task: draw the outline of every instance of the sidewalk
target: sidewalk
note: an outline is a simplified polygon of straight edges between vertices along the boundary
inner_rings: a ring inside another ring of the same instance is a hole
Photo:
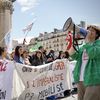
[[[61,99],[57,99],[60,100],[77,100],[77,95],[75,95]]]

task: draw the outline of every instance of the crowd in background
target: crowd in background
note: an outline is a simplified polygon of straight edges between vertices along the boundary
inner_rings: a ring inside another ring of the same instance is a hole
[[[54,50],[50,50],[48,54],[47,55],[47,51],[42,47],[44,46],[40,46],[36,52],[35,50],[31,56],[29,52],[30,51],[24,50],[22,46],[18,46],[14,49],[16,50],[12,52],[10,56],[10,59],[22,64],[30,65],[35,66],[46,64],[52,62],[57,59],[60,59],[67,58],[68,60],[69,56],[69,55],[67,51],[66,52],[60,51],[59,50],[59,54],[57,55],[55,55],[55,51]]]
[[[6,59],[17,62],[18,63],[24,64],[32,66],[36,66],[46,64],[52,62],[57,59],[63,59],[65,58],[71,60],[69,56],[69,53],[67,51],[63,52],[64,51],[59,51],[58,55],[55,55],[55,51],[54,50],[50,50],[48,54],[47,55],[47,51],[42,47],[44,46],[40,46],[37,51],[34,51],[30,56],[30,52],[27,50],[26,50],[21,46],[16,46],[15,50],[13,51],[12,52],[12,53],[8,55],[7,52],[6,48],[2,47],[0,47],[0,58],[2,59]],[[66,90],[63,94],[63,96],[67,96],[70,95],[70,90]],[[48,97],[47,100],[56,100],[55,97],[56,96],[50,96],[52,97]]]

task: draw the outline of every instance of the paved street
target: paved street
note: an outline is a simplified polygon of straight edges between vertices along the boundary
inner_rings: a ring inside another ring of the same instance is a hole
[[[63,99],[58,99],[61,100],[77,100],[77,95],[73,95],[75,96],[71,96]]]

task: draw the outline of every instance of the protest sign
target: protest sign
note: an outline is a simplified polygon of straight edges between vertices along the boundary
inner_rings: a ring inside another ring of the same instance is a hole
[[[13,62],[10,62],[6,60],[0,60],[0,100],[11,100],[12,87],[13,79],[13,71],[14,67]]]
[[[18,99],[19,100],[40,100],[52,95],[54,95],[62,92],[68,89],[71,89],[71,84],[70,75],[68,67],[68,60],[57,60],[51,63],[35,67],[36,66],[29,66],[16,63],[16,69],[18,73],[19,74],[24,86],[24,90],[20,95]]]

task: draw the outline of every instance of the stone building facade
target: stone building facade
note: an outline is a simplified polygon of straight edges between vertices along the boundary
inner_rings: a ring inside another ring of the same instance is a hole
[[[62,32],[62,30],[54,29],[54,32],[49,33],[45,32],[44,34],[40,33],[39,37],[31,39],[30,42],[30,43],[28,47],[29,48],[30,48],[36,44],[37,42],[41,44],[44,48],[45,49],[49,52],[51,50],[53,50],[57,52],[61,50],[64,51],[65,51],[67,46],[66,37],[67,33]]]

